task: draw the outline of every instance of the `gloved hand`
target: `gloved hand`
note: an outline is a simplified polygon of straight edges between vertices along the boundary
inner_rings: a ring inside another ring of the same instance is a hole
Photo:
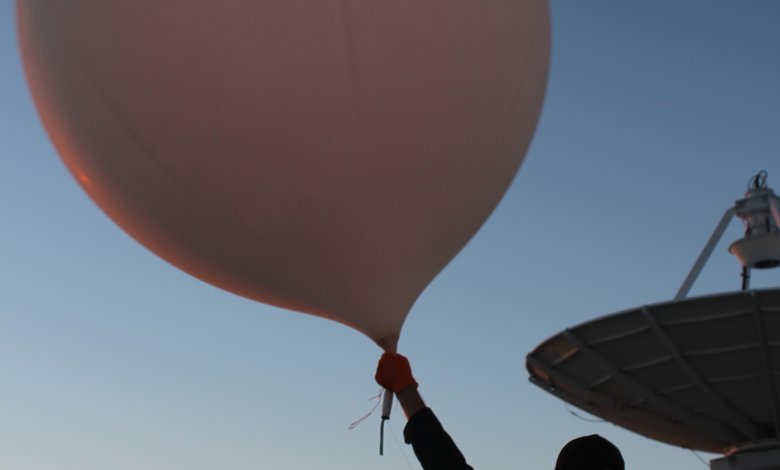
[[[381,357],[378,364],[375,378],[378,384],[384,388],[391,390],[396,394],[402,390],[410,386],[417,388],[418,384],[412,375],[411,368],[408,360],[405,356],[398,354],[385,352]]]

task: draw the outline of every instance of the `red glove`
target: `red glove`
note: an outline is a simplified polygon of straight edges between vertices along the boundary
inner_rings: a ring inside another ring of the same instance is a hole
[[[405,356],[398,354],[385,352],[381,357],[378,364],[375,378],[378,384],[385,388],[397,393],[409,386],[414,386],[416,389],[418,385],[412,375],[411,368],[408,360]]]

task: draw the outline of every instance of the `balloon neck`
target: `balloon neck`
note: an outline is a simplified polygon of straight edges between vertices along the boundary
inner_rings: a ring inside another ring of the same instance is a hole
[[[397,349],[397,344],[399,339],[399,335],[390,335],[392,336],[387,336],[375,341],[385,352],[395,353]]]

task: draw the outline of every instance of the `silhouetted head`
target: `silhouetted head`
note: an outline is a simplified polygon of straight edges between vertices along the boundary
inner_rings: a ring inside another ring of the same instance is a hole
[[[556,463],[555,470],[624,470],[624,462],[620,452],[616,446],[606,439],[597,434],[577,438],[570,441],[561,449]]]

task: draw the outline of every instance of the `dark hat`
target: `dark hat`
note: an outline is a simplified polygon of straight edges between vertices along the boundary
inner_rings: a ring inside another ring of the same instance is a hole
[[[624,462],[620,452],[616,446],[606,439],[597,434],[577,438],[569,442],[561,449],[556,463],[555,470],[624,470]]]

